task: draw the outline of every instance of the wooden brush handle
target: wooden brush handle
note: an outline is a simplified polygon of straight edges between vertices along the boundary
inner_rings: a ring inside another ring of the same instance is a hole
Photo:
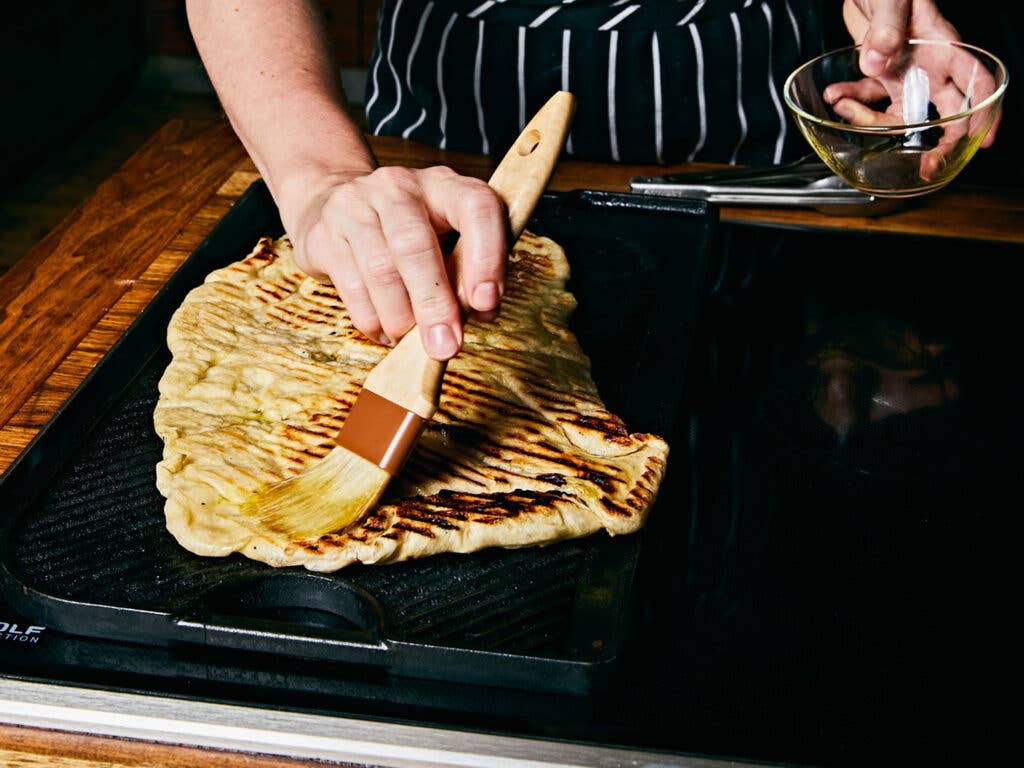
[[[487,183],[497,192],[507,206],[512,239],[509,243],[510,248],[523,230],[547,185],[564,146],[575,107],[575,100],[570,92],[560,91],[553,95],[533,117],[497,167]]]
[[[494,171],[488,183],[504,201],[508,212],[510,236],[508,247],[512,249],[547,185],[564,145],[575,108],[575,99],[569,92],[561,91],[554,94],[530,121]],[[418,329],[414,327],[368,375],[363,387],[424,418],[430,418],[435,412],[446,364],[430,358],[423,347]],[[468,304],[462,294],[461,278],[462,262],[461,246],[457,243],[451,255],[452,280],[464,310],[468,310]]]
[[[564,146],[575,108],[575,99],[570,92],[560,91],[555,93],[533,117],[513,144],[488,180],[488,184],[505,203],[509,221],[508,246],[510,251],[525,227],[548,183]],[[472,310],[463,292],[461,247],[458,242],[450,255],[451,278],[463,310],[468,313]]]

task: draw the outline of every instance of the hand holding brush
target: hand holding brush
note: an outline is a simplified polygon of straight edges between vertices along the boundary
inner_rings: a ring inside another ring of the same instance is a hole
[[[412,328],[369,374],[338,435],[333,450],[307,471],[259,491],[242,503],[242,513],[260,520],[267,527],[294,537],[307,538],[346,528],[363,517],[377,503],[391,478],[399,472],[437,406],[446,364],[430,357],[424,349],[418,328]],[[511,246],[518,239],[543,192],[562,151],[574,109],[574,98],[567,92],[557,92],[532,118],[487,182],[507,205]],[[457,243],[452,253],[454,285],[458,286],[460,249]]]

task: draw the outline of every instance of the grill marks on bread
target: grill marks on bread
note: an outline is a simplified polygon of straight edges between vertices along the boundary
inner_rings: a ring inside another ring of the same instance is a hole
[[[364,377],[388,350],[359,335],[333,288],[306,276],[296,267],[288,240],[262,239],[250,256],[211,274],[186,300],[171,322],[167,339],[174,357],[161,382],[161,397],[153,419],[166,447],[157,474],[169,529],[186,548],[203,555],[239,553],[276,565],[303,565],[314,570],[333,570],[355,562],[388,562],[443,552],[546,543],[605,529],[614,534],[631,532],[642,526],[664,471],[667,446],[658,436],[630,433],[623,421],[606,410],[590,377],[589,362],[565,323],[576,302],[564,289],[569,267],[562,251],[552,241],[525,233],[510,256],[506,293],[497,322],[467,324],[464,352],[449,364],[438,410],[399,477],[389,487],[380,506],[352,527],[310,540],[290,540],[239,513],[240,501],[254,490],[303,471],[332,450],[335,437],[358,394]]]

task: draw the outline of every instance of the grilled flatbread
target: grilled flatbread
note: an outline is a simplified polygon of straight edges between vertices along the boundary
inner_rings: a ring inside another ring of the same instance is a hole
[[[506,293],[497,322],[466,324],[464,351],[448,365],[438,410],[399,477],[394,478],[377,509],[348,529],[310,540],[290,539],[240,512],[241,503],[254,491],[303,471],[329,452],[366,375],[388,350],[356,332],[335,290],[299,271],[288,239],[262,239],[249,257],[210,274],[203,285],[190,292],[168,326],[168,343],[174,358],[162,377],[154,421],[165,446],[157,468],[157,486],[165,498],[166,526],[184,547],[200,555],[221,556],[237,552],[275,566],[301,565],[316,571],[332,571],[355,562],[384,563],[440,553],[542,544],[605,530],[612,534],[632,533],[643,524],[663,475],[668,448],[664,440],[650,434],[630,434],[621,420],[605,410],[590,375],[589,362],[565,323],[576,302],[564,289],[569,271],[564,252],[552,240],[525,233],[510,256]]]

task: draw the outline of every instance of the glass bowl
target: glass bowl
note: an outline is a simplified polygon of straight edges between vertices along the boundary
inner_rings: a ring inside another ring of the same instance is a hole
[[[789,76],[784,86],[784,98],[804,136],[824,162],[848,184],[869,194],[885,197],[909,197],[932,192],[948,184],[970,161],[996,121],[1008,81],[1007,69],[998,58],[979,48],[958,42],[914,39],[906,41],[901,51],[890,59],[883,74],[872,79],[859,68],[859,45],[828,52],[802,65]]]

